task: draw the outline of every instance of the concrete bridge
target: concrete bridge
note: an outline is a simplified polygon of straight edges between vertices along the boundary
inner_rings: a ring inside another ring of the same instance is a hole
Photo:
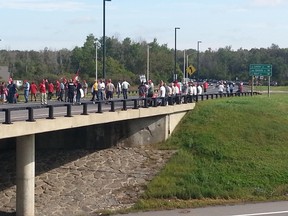
[[[4,108],[0,111],[5,111],[5,120],[1,126],[0,135],[0,149],[9,148],[14,145],[16,149],[16,216],[34,216],[34,210],[35,201],[34,197],[35,183],[35,145],[39,148],[62,148],[66,149],[71,148],[80,147],[88,149],[101,149],[108,148],[112,146],[122,145],[129,146],[151,144],[163,141],[169,137],[186,113],[193,109],[199,100],[236,96],[252,96],[252,92],[246,92],[233,95],[219,94],[202,95],[192,99],[192,96],[184,96],[176,98],[160,98],[152,100],[152,106],[147,107],[147,100],[143,101],[143,108],[138,108],[139,98],[130,100],[133,105],[127,106],[128,100],[111,101],[111,108],[105,111],[102,110],[102,102],[98,102],[97,111],[88,111],[89,102],[83,104],[83,112],[72,116],[71,105],[65,104],[60,106],[67,106],[67,111],[65,116],[54,118],[54,109],[58,105],[52,105],[39,107],[37,106]],[[22,121],[11,122],[11,111],[20,110],[28,110],[28,120]],[[34,109],[39,109],[48,108],[50,113],[47,118],[34,119]],[[115,108],[115,102],[123,103],[122,107]],[[162,105],[155,103],[160,100]]]
[[[82,115],[68,115],[61,117],[46,119],[39,119],[31,121],[18,121],[7,124],[7,118],[0,127],[0,147],[6,148],[12,145],[16,145],[16,216],[34,216],[34,210],[35,201],[34,197],[35,183],[35,144],[41,148],[49,147],[50,148],[56,147],[71,148],[80,143],[86,148],[91,149],[100,149],[123,144],[130,146],[161,142],[169,137],[179,122],[187,112],[194,108],[195,103],[173,103],[172,105],[141,108],[122,109],[104,112],[82,113]]]

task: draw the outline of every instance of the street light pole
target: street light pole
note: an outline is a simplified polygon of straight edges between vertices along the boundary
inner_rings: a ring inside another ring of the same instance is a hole
[[[187,66],[185,67],[188,68],[189,66],[189,56],[192,54],[187,54],[186,57]]]
[[[98,41],[96,38],[95,45],[95,80],[99,79],[98,78],[98,60],[97,62],[98,58],[98,53],[97,55],[98,51]]]
[[[175,46],[174,61],[174,71],[173,80],[175,81],[177,79],[176,72],[176,56],[177,48],[176,50],[177,38],[177,29],[180,29],[180,27],[175,27]]]
[[[185,68],[186,64],[186,57],[185,59],[186,54],[186,50],[184,50],[184,54],[183,59],[184,63],[183,61],[183,82],[185,80],[186,76],[186,66]]]
[[[106,77],[106,65],[105,61],[106,55],[106,43],[105,28],[105,5],[106,1],[112,1],[110,0],[103,0],[103,79],[107,78]]]
[[[147,80],[148,82],[149,78],[150,73],[149,75],[150,71],[150,52],[149,54],[150,50],[150,46],[148,44],[147,46]]]
[[[199,58],[200,58],[199,53],[199,44],[203,42],[201,41],[197,41],[197,80],[199,80],[200,69]]]

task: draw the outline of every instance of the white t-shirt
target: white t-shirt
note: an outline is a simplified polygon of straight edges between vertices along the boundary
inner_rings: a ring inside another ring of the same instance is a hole
[[[128,89],[130,85],[127,81],[123,81],[125,82],[122,82],[122,88],[124,89]]]
[[[223,92],[224,90],[224,85],[223,84],[219,84],[218,89],[219,92]]]
[[[197,95],[197,88],[198,87],[194,86],[192,88],[192,95]]]
[[[165,87],[162,85],[160,88],[160,95],[158,96],[162,97],[165,97],[166,91]]]
[[[179,94],[180,92],[179,88],[177,87],[179,86],[174,86],[175,88],[175,94]]]
[[[198,91],[198,95],[201,95],[202,93],[202,87],[200,85],[197,87]]]

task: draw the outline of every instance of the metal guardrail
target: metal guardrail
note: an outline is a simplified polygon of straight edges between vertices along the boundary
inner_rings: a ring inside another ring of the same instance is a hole
[[[193,96],[191,95],[183,95],[167,97],[149,98],[122,99],[115,99],[110,101],[100,100],[102,101],[90,102],[92,101],[81,103],[82,107],[82,111],[81,115],[88,115],[88,104],[96,104],[97,108],[96,113],[103,113],[103,104],[108,103],[110,104],[110,108],[109,112],[115,112],[115,104],[119,103],[123,105],[119,107],[123,111],[127,111],[128,107],[126,102],[133,102],[132,109],[140,109],[139,103],[143,104],[143,108],[171,105],[185,103],[190,103],[211,99],[215,99],[224,97],[247,96],[252,96],[252,92],[248,92],[236,93],[238,92],[230,94],[226,93],[220,94],[216,93],[212,94],[206,94]],[[13,111],[28,110],[28,117],[27,122],[35,122],[34,115],[34,110],[39,109],[48,108],[48,117],[45,119],[55,119],[54,114],[54,107],[67,107],[66,111],[66,115],[63,117],[73,117],[72,112],[72,108],[73,104],[69,103],[62,103],[64,104],[44,105],[35,105],[19,107],[14,107],[4,108],[0,109],[1,112],[5,112],[5,121],[1,124],[12,124],[11,118],[11,114]],[[253,96],[259,94],[258,92],[253,92]]]

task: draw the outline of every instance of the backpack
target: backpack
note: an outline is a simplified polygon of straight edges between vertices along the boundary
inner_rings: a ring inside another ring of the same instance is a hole
[[[145,85],[141,85],[139,88],[139,95],[141,96],[145,95],[146,91],[146,89]]]

